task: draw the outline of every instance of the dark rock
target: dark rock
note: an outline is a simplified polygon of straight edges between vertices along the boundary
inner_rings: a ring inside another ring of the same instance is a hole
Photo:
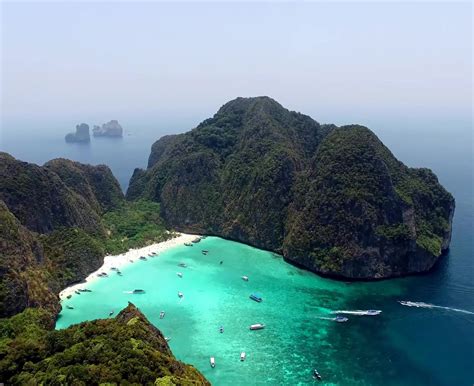
[[[66,142],[75,143],[73,142],[84,143],[89,143],[90,141],[89,127],[87,124],[83,123],[82,124],[76,125],[76,132],[74,133],[68,133],[65,137]]]

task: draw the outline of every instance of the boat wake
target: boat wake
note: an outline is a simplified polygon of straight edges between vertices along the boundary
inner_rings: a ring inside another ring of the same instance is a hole
[[[422,308],[433,309],[441,309],[458,312],[468,314],[474,315],[474,312],[473,312],[466,310],[449,307],[444,306],[440,306],[422,302],[402,301],[398,301],[400,304],[405,306],[412,307]]]
[[[350,315],[369,316],[373,316],[378,315],[383,312],[380,310],[336,310],[338,311],[333,311],[330,313],[335,314],[346,314]]]

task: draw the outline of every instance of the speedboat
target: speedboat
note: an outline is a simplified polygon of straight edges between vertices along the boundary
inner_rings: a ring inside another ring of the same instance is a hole
[[[246,281],[250,281],[249,280],[248,276],[242,276],[242,278],[241,276],[242,280]]]
[[[178,296],[179,298],[183,298],[184,294],[182,292],[178,292]]]
[[[316,370],[318,369],[314,369],[313,372],[313,378],[321,381],[322,379],[322,378],[318,371]]]
[[[183,277],[183,274],[181,272],[177,272],[177,276],[181,278]]]
[[[140,294],[145,293],[145,290],[141,289],[134,289],[133,292],[133,294]]]
[[[160,319],[163,319],[165,316],[165,311],[161,311],[160,314]]]
[[[341,316],[339,315],[335,317],[334,320],[335,321],[339,323],[346,322],[349,320],[347,317]]]
[[[260,323],[255,323],[257,324],[253,324],[250,326],[250,330],[257,330],[264,329],[265,327],[265,325]]]
[[[210,357],[210,365],[213,369],[215,366],[215,359],[214,357]]]
[[[262,302],[263,299],[260,294],[258,294],[254,293],[249,296],[250,298],[251,299],[257,302]]]
[[[109,316],[112,316],[114,314],[114,310],[113,310],[109,312]]]
[[[245,352],[241,352],[240,357],[240,361],[244,361],[246,358],[246,354]]]
[[[382,312],[379,310],[367,310],[367,315],[378,315]]]

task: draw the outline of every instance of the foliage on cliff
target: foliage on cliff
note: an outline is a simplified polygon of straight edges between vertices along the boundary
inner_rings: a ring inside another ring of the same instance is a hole
[[[219,235],[283,253],[288,260],[324,274],[354,278],[381,278],[428,270],[449,244],[454,199],[438,182],[435,175],[429,170],[408,168],[396,159],[369,129],[355,125],[340,127],[319,124],[307,116],[287,110],[268,97],[239,98],[226,104],[213,116],[188,133],[164,137],[153,145],[147,170],[135,169],[126,198],[132,200],[144,198],[160,202],[162,215],[170,226],[181,230]]]
[[[50,161],[43,167],[19,161],[3,152],[0,157],[4,162],[0,164],[0,173],[3,177],[0,183],[0,197],[6,198],[6,202],[0,200],[0,316],[11,316],[28,307],[44,307],[56,315],[60,309],[57,295],[61,289],[84,278],[91,272],[99,268],[106,254],[120,253],[130,249],[171,238],[159,216],[159,204],[141,201],[130,203],[126,202],[117,182],[108,167],[86,165],[62,159]],[[44,201],[40,206],[35,197],[42,197]]]
[[[8,384],[75,384],[79,385],[120,384],[210,385],[203,376],[193,367],[176,360],[170,350],[161,332],[149,323],[143,314],[134,305],[130,304],[116,318],[82,323],[63,330],[51,330],[50,315],[43,309],[29,309],[9,319],[0,320],[0,378]]]

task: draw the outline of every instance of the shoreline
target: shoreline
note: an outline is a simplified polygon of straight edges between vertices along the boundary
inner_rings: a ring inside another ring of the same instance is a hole
[[[131,249],[124,253],[117,255],[109,255],[105,256],[102,266],[90,274],[81,282],[73,284],[63,289],[59,294],[60,301],[66,300],[68,296],[75,294],[75,291],[85,288],[90,283],[100,278],[97,274],[104,272],[108,274],[112,271],[113,273],[112,267],[119,269],[124,267],[139,260],[141,256],[147,256],[154,252],[158,254],[163,252],[171,248],[189,243],[200,235],[184,233],[178,233],[178,236],[168,240],[140,248],[136,249]]]

